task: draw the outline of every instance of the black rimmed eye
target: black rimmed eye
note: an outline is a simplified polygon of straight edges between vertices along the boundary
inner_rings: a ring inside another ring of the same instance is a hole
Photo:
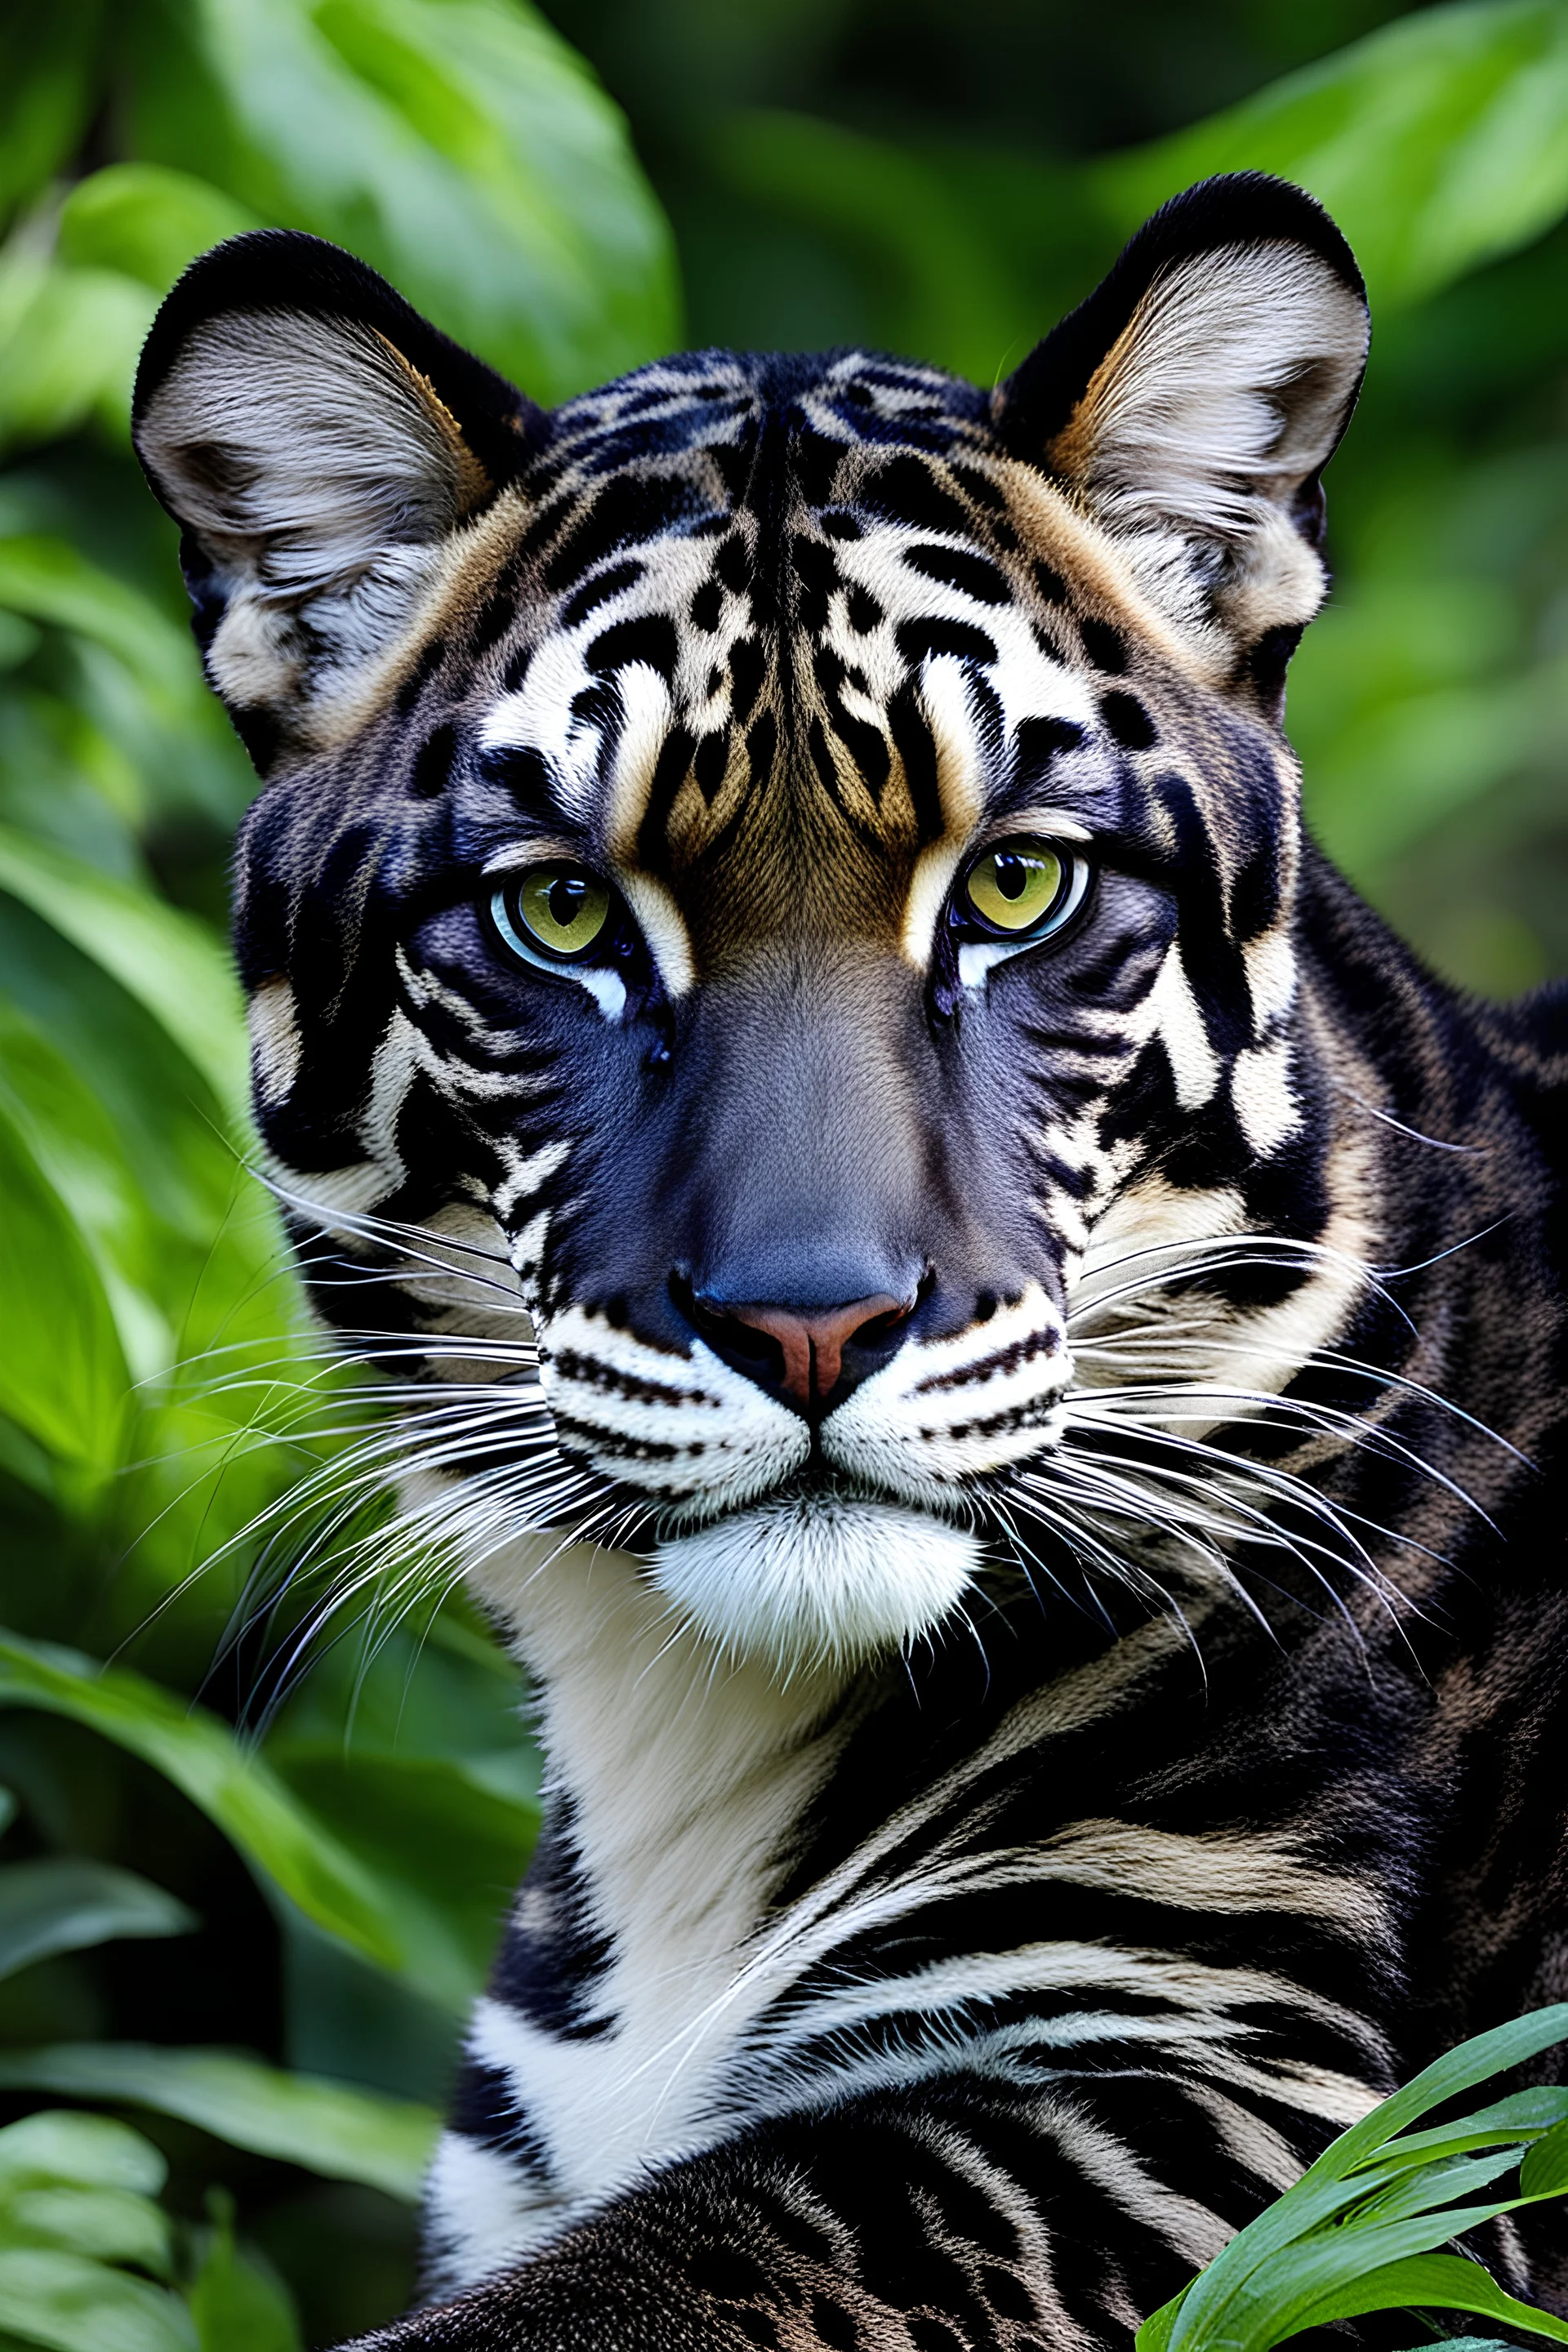
[[[955,896],[954,913],[993,939],[1023,945],[1052,936],[1068,921],[1081,901],[1089,877],[1088,860],[1068,845],[1034,839],[1006,841],[983,853],[965,870]]]
[[[542,864],[506,878],[490,898],[490,918],[502,941],[525,961],[571,964],[588,962],[604,954],[614,940],[616,902],[609,886],[588,870],[566,863]]]

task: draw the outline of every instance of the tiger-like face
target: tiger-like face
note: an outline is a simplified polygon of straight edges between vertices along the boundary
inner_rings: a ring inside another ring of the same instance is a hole
[[[1100,290],[995,394],[858,351],[813,360],[703,353],[656,364],[545,416],[433,331],[362,267],[307,238],[264,233],[216,249],[181,281],[152,334],[137,391],[137,444],[158,494],[181,520],[207,667],[268,780],[239,845],[237,940],[254,1017],[256,1114],[321,1306],[416,1391],[469,1400],[431,1453],[494,1539],[522,1522],[580,1530],[637,1554],[678,1612],[731,1650],[856,1657],[929,1632],[1020,1535],[1029,1475],[1059,1451],[1079,1387],[1070,1320],[1089,1268],[1193,1233],[1324,1230],[1318,1105],[1296,1007],[1297,790],[1279,718],[1287,653],[1321,597],[1320,470],[1343,426],[1365,359],[1365,303],[1349,252],[1310,201],[1272,182],[1212,182],[1156,216]],[[541,1432],[518,1305],[534,1334],[549,1428]],[[1224,1313],[1301,1313],[1279,1287]]]

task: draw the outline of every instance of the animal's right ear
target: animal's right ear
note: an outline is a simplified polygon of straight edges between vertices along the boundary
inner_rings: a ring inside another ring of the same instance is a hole
[[[438,569],[443,545],[517,475],[548,434],[548,419],[501,378],[431,327],[373,271],[336,247],[301,234],[265,230],[226,241],[191,266],[164,301],[142,355],[133,404],[134,445],[156,496],[184,530],[183,555],[208,674],[260,768],[281,739],[309,743],[339,725],[366,672],[399,643]]]

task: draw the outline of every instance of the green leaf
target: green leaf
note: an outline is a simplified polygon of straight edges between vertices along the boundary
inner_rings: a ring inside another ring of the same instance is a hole
[[[1221,2342],[1233,2352],[1259,2352],[1319,2319],[1301,2316],[1366,2272],[1417,2258],[1512,2205],[1511,2200],[1399,2220],[1379,2218],[1405,2210],[1402,2199],[1425,2204],[1429,2188],[1446,2178],[1450,2195],[1506,2167],[1470,2168],[1461,2152],[1554,2127],[1562,2116],[1563,2093],[1531,2090],[1401,2142],[1396,2134],[1485,2079],[1524,2063],[1568,2036],[1568,2004],[1557,2004],[1489,2031],[1446,2054],[1337,2138],[1296,2183],[1228,2243],[1183,2294],[1151,2316],[1139,2332],[1139,2352],[1197,2352]],[[1342,2213],[1350,2216],[1338,2230],[1325,2227]],[[1454,2301],[1454,2308],[1492,2308]]]
[[[1291,2324],[1296,2330],[1388,2309],[1421,2306],[1469,2311],[1561,2343],[1568,2343],[1568,2324],[1506,2294],[1479,2264],[1461,2256],[1434,2252],[1412,2257],[1373,2270],[1308,2306]]]
[[[1183,2307],[1196,2281],[1189,2281],[1180,2293],[1147,2317],[1137,2329],[1135,2336],[1135,2352],[1165,2352]]]
[[[76,184],[60,210],[59,252],[68,265],[112,269],[163,293],[196,256],[226,238],[262,225],[255,214],[222,190],[190,174],[146,163],[120,163],[93,173]]]
[[[268,1757],[289,1785],[373,1871],[395,1907],[408,1974],[452,2011],[464,2013],[479,1990],[494,1953],[500,1925],[527,1864],[538,1831],[539,1807],[480,1786],[458,1765],[445,1759],[345,1752],[341,1739],[334,1747],[279,1740],[268,1745]]]
[[[1306,187],[1327,205],[1350,240],[1366,277],[1374,309],[1419,299],[1482,263],[1539,236],[1568,210],[1568,12],[1555,0],[1470,0],[1409,15],[1217,116],[1151,146],[1088,167],[1088,174],[1117,230],[1125,236],[1163,199],[1210,173],[1247,169],[1270,171]]]
[[[272,2272],[237,2247],[234,2237],[232,2200],[219,2191],[208,2195],[216,2221],[187,2296],[204,2352],[302,2352],[298,2321],[287,2289]]]
[[[0,887],[24,902],[115,979],[153,1015],[236,1119],[243,1118],[248,1093],[248,1062],[237,988],[227,953],[197,920],[15,831],[0,827]]]
[[[1479,2148],[1495,2147],[1545,2134],[1568,2118],[1568,2089],[1542,2085],[1512,2095],[1449,2124],[1420,2132],[1406,2132],[1377,2149],[1376,2162],[1380,2171],[1423,2165],[1434,2158],[1457,2156]]]
[[[1119,246],[1168,197],[1215,172],[1271,171],[1309,188],[1327,204],[1356,249],[1378,311],[1412,302],[1540,235],[1568,211],[1568,13],[1557,0],[1472,0],[1468,5],[1422,9],[1172,137],[1071,169],[1005,150],[898,143],[802,115],[756,110],[731,115],[715,147],[718,185],[764,216],[805,229],[830,267],[850,262],[868,316],[831,331],[872,339],[989,383],[1110,265]],[[742,228],[731,267],[742,272],[756,240]]]
[[[1474,2085],[1562,2041],[1568,2027],[1568,2005],[1559,2004],[1493,2030],[1448,2053],[1338,2137],[1294,2185],[1228,2243],[1184,2293],[1179,2311],[1167,2305],[1144,2326],[1160,2319],[1159,2346],[1194,2351],[1220,2337],[1242,2341],[1247,2314],[1263,2333],[1279,2319],[1285,2294],[1299,2277],[1310,2273],[1321,2292],[1330,2283],[1318,2275],[1322,2258],[1310,2233],[1404,2169],[1398,2149],[1388,2145],[1398,2130]],[[1388,2260],[1422,2250],[1421,2228],[1412,2221],[1399,2226],[1416,2234],[1396,2241],[1392,2231],[1382,2233],[1382,2257]],[[1345,2233],[1339,2244],[1357,2247],[1352,2264],[1379,2260],[1377,2229]],[[1426,2242],[1439,2246],[1467,2225],[1461,2215],[1448,2215]],[[1458,2136],[1480,2118],[1462,2118],[1450,2128]],[[1290,2329],[1280,2323],[1267,2340],[1275,2343]]]
[[[385,1896],[362,1865],[291,1793],[260,1755],[245,1748],[217,1717],[185,1706],[161,1688],[126,1669],[101,1667],[79,1654],[0,1637],[0,1704],[33,1706],[70,1717],[135,1754],[162,1772],[225,1832],[251,1864],[320,1926],[384,1966],[400,1969],[404,1955]]]
[[[1199,2299],[1200,2279],[1171,2333],[1171,2347],[1222,2342],[1235,2352],[1264,2352],[1306,2327],[1392,2305],[1374,2298],[1387,2292],[1395,2275],[1459,2235],[1508,2210],[1510,2200],[1500,2200],[1383,2225],[1313,2232],[1212,2302]],[[1542,2329],[1568,2342],[1568,2326],[1551,2321]],[[1461,2262],[1458,2266],[1492,2284],[1479,2266]],[[1455,2297],[1452,2307],[1469,2309],[1489,2307]]]
[[[0,1107],[0,1195],[6,1206],[0,1223],[0,1315],[6,1339],[0,1351],[0,1410],[54,1454],[99,1480],[114,1468],[120,1458],[129,1380],[111,1309],[93,1258],[65,1203],[48,1181],[15,1120]]]
[[[173,2267],[172,2232],[168,2217],[150,2199],[123,2189],[45,2182],[19,2187],[0,2198],[0,2248],[27,2246],[89,2256],[94,2260],[129,2264],[166,2279]]]
[[[1521,2164],[1520,2182],[1522,2194],[1528,2198],[1544,2198],[1568,2193],[1568,2119],[1533,2144]]]
[[[58,1045],[8,1001],[0,983],[0,1102],[16,1121],[43,1173],[77,1224],[103,1283],[131,1374],[143,1382],[167,1368],[174,1355],[174,1333],[154,1294],[184,1269],[185,1252],[169,1248],[98,1090]]]
[[[0,2251],[0,2311],[9,2335],[56,2352],[196,2352],[195,2328],[184,2304],[163,2290],[81,2255],[31,2250]]]
[[[1371,2158],[1408,2124],[1483,2081],[1520,2064],[1568,2038],[1568,2002],[1548,2006],[1469,2039],[1435,2062],[1336,2139],[1302,2177],[1303,2183],[1324,2179],[1341,2179]]]
[[[145,286],[113,270],[64,268],[28,248],[14,247],[0,256],[0,446],[18,446],[58,440],[93,419],[113,440],[128,437],[130,398],[137,355],[155,310],[155,298]]]
[[[256,2060],[223,2052],[110,2043],[81,2043],[0,2053],[0,2087],[138,2105],[184,2120],[234,2146],[329,2177],[364,2183],[405,2202],[416,2202],[441,2123],[434,2110],[351,2085],[279,2071]]]
[[[92,1947],[116,1938],[165,1937],[188,1933],[198,1924],[194,1915],[174,1897],[135,1874],[96,1861],[48,1858],[0,1866],[0,1979],[57,1953]]]
[[[168,2167],[159,2150],[127,2125],[106,2117],[61,2110],[42,2110],[0,2130],[0,2198],[9,2195],[19,2182],[49,2180],[117,2189],[153,2198],[163,2187]]]
[[[189,706],[205,692],[189,636],[140,593],[93,562],[67,540],[53,535],[20,533],[0,537],[0,604],[36,621],[70,629],[104,646],[137,675],[174,700]]]
[[[1373,2223],[1391,2222],[1448,2206],[1515,2169],[1524,2150],[1516,2144],[1480,2157],[1446,2157],[1405,2171],[1352,2215],[1350,2226],[1360,2232]]]
[[[140,153],[220,185],[264,218],[324,234],[364,257],[439,323],[548,404],[657,355],[679,339],[669,233],[634,160],[621,119],[583,64],[523,0],[191,0],[163,13],[156,69],[139,72],[135,116]]]

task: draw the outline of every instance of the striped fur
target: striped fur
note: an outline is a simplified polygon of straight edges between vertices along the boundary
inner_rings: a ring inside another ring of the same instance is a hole
[[[1103,286],[994,394],[880,356],[672,358],[543,415],[330,247],[271,234],[219,247],[170,297],[142,360],[136,438],[156,491],[181,520],[206,664],[268,781],[239,845],[237,937],[252,1013],[257,1119],[313,1298],[398,1416],[359,1468],[401,1475],[404,1517],[364,1573],[462,1573],[526,1666],[550,1769],[546,1828],[477,2012],[428,2198],[427,2303],[375,2345],[950,2351],[1115,2345],[1342,2126],[1447,2041],[1562,1993],[1563,1602],[1551,1509],[1563,1391],[1559,1197],[1549,1150],[1563,1083],[1561,998],[1498,1012],[1454,998],[1395,944],[1305,837],[1281,710],[1285,661],[1322,597],[1321,473],[1352,406],[1366,346],[1361,279],[1332,225],[1299,192],[1247,178],[1207,184],[1155,217]],[[1047,845],[1063,880],[1059,929],[1022,943],[973,913],[976,860],[1009,843]],[[591,955],[556,963],[502,919],[526,873],[597,877],[612,911]],[[1563,2254],[1547,2222],[1499,2248],[1507,2277],[1563,2305]],[[844,1311],[826,1395],[800,1386],[784,1332]]]

